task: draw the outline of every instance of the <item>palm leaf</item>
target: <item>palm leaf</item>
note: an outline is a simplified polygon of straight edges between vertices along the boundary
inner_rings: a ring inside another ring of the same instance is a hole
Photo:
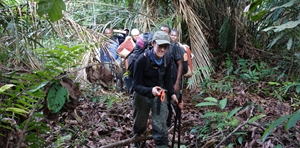
[[[202,24],[203,24],[200,19],[197,15],[193,7],[193,3],[186,1],[188,0],[184,0],[179,2],[179,4],[177,12],[183,19],[186,23],[188,27],[189,36],[191,44],[191,49],[194,55],[193,64],[194,69],[200,71],[201,74],[197,75],[193,75],[190,79],[191,80],[188,86],[188,88],[193,89],[197,88],[202,81],[210,76],[210,72],[212,65],[211,61],[212,55],[209,50],[208,44],[206,39],[202,31]]]

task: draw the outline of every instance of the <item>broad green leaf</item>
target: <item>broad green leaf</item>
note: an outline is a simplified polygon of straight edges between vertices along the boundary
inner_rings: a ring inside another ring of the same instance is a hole
[[[111,99],[108,101],[107,108],[110,108],[112,105],[114,101],[112,100],[114,99]]]
[[[59,84],[55,83],[54,83],[49,90],[47,97],[48,105],[49,110],[52,110],[54,114],[55,113],[59,112],[63,106],[64,106],[65,102],[69,96],[68,90]]]
[[[63,49],[67,51],[71,50],[70,49],[68,46],[64,45],[57,45],[57,47]]]
[[[300,24],[300,20],[296,20],[298,21],[290,21],[284,24],[277,26],[272,26],[267,28],[262,31],[265,31],[274,30],[274,32],[278,32],[282,31],[286,29],[294,28],[295,27],[299,24]]]
[[[291,117],[291,115],[287,115],[285,116],[284,116],[274,121],[266,130],[261,138],[261,141],[264,142],[265,142],[265,141],[267,137],[270,133],[271,131],[272,130],[285,121],[290,117]]]
[[[25,114],[23,113],[28,114],[28,112],[26,110],[18,108],[12,107],[10,107],[5,110],[7,111],[11,111],[18,114]]]
[[[266,116],[265,114],[261,114],[256,116],[255,116],[249,119],[249,123],[252,123]]]
[[[299,93],[300,93],[300,85],[299,83],[296,87],[296,92]]]
[[[283,145],[279,144],[274,147],[275,148],[282,148],[282,146]]]
[[[233,109],[235,110],[230,111],[226,118],[230,118],[239,111],[242,107],[238,107],[238,108]]]
[[[213,102],[217,103],[218,101],[216,98],[212,97],[208,97],[203,100]]]
[[[227,126],[227,124],[223,122],[221,122],[217,124],[217,127],[222,129],[224,126]]]
[[[222,99],[219,103],[220,108],[223,109],[224,109],[227,103],[227,98],[223,98],[225,99]]]
[[[218,104],[213,102],[202,102],[198,104],[197,103],[196,107],[209,106],[218,106]]]
[[[205,113],[202,117],[203,118],[208,117],[212,117],[222,115],[222,113],[216,112],[207,112],[209,113]]]
[[[274,7],[269,10],[272,11],[273,11],[279,8],[290,7],[296,3],[297,2],[299,2],[299,0],[292,0],[287,3],[283,5]]]
[[[249,12],[254,12],[258,6],[262,3],[263,0],[256,0],[252,2],[249,9]]]
[[[243,137],[241,135],[239,138],[238,136],[238,140],[239,144],[242,144],[243,140]]]
[[[48,14],[49,17],[51,22],[57,21],[63,17],[62,12],[64,10],[66,10],[66,6],[63,0],[40,0],[37,5],[38,5],[37,13],[41,16],[45,14]]]
[[[281,84],[277,82],[268,82],[268,84],[273,85],[279,86]]]
[[[235,132],[234,135],[247,135],[247,132]]]
[[[257,107],[257,111],[258,109],[261,113],[265,113],[265,112],[259,104]]]
[[[285,129],[288,130],[293,127],[294,127],[296,123],[300,120],[300,110],[299,110],[291,116],[287,122],[285,126]]]
[[[82,45],[79,45],[71,47],[72,51],[77,51],[75,50],[80,49],[84,46]]]
[[[251,20],[253,21],[257,21],[261,20],[261,18],[269,11],[264,10],[262,12],[261,10],[258,14],[251,16]]]
[[[14,86],[16,85],[13,84],[7,84],[1,87],[0,88],[0,93],[4,92],[5,90],[9,89]]]
[[[59,55],[60,56],[65,55],[65,52],[60,50],[49,50],[49,53],[55,53]]]

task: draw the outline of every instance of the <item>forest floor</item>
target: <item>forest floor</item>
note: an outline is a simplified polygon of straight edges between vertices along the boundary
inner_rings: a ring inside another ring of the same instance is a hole
[[[261,138],[264,132],[270,124],[274,122],[277,118],[293,113],[295,108],[291,107],[291,102],[280,101],[277,99],[257,93],[248,92],[246,87],[238,82],[233,85],[232,92],[220,93],[214,93],[214,90],[209,94],[200,94],[201,89],[193,90],[183,90],[184,109],[182,110],[181,125],[181,135],[180,140],[182,147],[194,148],[203,147],[230,147],[248,148],[253,147],[272,148],[281,145],[284,147],[300,147],[299,143],[300,141],[299,126],[297,125],[290,130],[286,131],[283,124],[281,124],[273,130],[266,139],[264,143],[261,142]],[[67,147],[84,147],[97,148],[102,146],[113,147],[130,147],[131,143],[133,139],[132,128],[133,123],[132,118],[132,108],[131,103],[132,99],[127,94],[112,92],[96,91],[88,95],[88,91],[81,97],[81,100],[74,112],[66,112],[61,115],[57,121],[48,121],[49,127],[51,127],[51,133],[55,133],[45,139],[50,143],[55,141],[55,145]],[[196,104],[203,102],[203,99],[210,96],[220,100],[227,98],[226,108],[222,109],[216,106],[210,106],[196,107]],[[151,136],[151,118],[149,118],[146,132],[141,136],[144,138],[142,147],[146,148],[150,148],[154,147],[154,142]],[[239,107],[244,107],[237,111],[233,118],[225,118],[225,116],[208,118],[210,117],[202,118],[207,112],[220,112],[227,113]],[[110,107],[108,102],[101,100],[104,96],[108,96],[111,95],[110,99],[115,101]],[[171,145],[174,126],[170,126],[169,139]]]
[[[255,89],[250,89],[253,85],[246,85],[241,82],[236,80],[228,91],[207,88],[207,92],[201,94],[202,89],[198,88],[194,90],[183,90],[184,109],[182,111],[180,136],[181,147],[196,148],[219,147],[250,148],[270,148],[277,147],[296,148],[300,147],[300,127],[298,123],[289,130],[285,130],[284,124],[277,124],[276,119],[293,113],[300,108],[291,106],[300,98],[291,99],[291,98],[280,100],[263,92],[263,88],[268,87],[265,82],[258,82]],[[85,87],[81,90],[81,95],[79,99],[79,103],[75,109],[71,111],[61,113],[57,119],[51,120],[44,118],[41,120],[50,128],[50,132],[46,134],[41,134],[41,138],[45,139],[49,147],[76,147],[81,148],[87,147],[91,148],[108,147],[129,147],[134,140],[141,140],[133,138],[132,127],[133,123],[132,118],[132,99],[128,94],[111,91],[104,91],[100,88]],[[154,147],[154,142],[151,136],[151,118],[149,118],[146,131],[142,136],[143,148],[150,148]],[[204,101],[208,97],[212,97],[217,99],[218,103],[225,98],[227,98],[226,106],[222,109],[218,106],[207,106],[197,107],[196,105]],[[19,139],[8,139],[9,143],[0,142],[0,147],[15,147],[10,145],[15,145]],[[269,133],[264,142],[261,139],[264,133],[273,122],[274,128]],[[171,145],[174,127],[172,125],[169,130],[169,145]],[[212,75],[216,81],[221,80],[224,76],[217,73]],[[232,117],[226,118],[234,109],[236,112]],[[214,116],[208,116],[208,112],[214,112]],[[18,132],[11,132],[15,136]],[[257,90],[253,93],[251,90]]]

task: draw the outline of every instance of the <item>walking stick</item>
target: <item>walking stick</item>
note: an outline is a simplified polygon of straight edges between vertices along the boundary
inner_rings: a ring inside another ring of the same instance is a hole
[[[177,106],[176,112],[174,124],[173,136],[172,140],[172,144],[171,148],[175,147],[174,146],[175,141],[175,137],[176,129],[178,129],[178,148],[180,148],[180,136],[181,120],[181,109],[178,107]],[[182,87],[183,89],[182,82],[182,78],[181,76],[181,81],[179,82],[181,82],[180,86],[179,95],[178,102],[180,103],[182,100]],[[178,128],[177,125],[177,119],[178,121]]]

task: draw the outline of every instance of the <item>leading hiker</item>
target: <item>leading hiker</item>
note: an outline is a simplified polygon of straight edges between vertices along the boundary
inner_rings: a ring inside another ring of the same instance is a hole
[[[164,99],[164,92],[166,95],[170,95],[174,102],[178,104],[179,108],[183,109],[183,103],[178,103],[178,99],[174,92],[173,83],[171,77],[171,73],[170,58],[166,54],[168,47],[171,43],[170,42],[170,38],[168,34],[162,31],[159,31],[154,34],[151,44],[152,43],[153,48],[140,55],[137,59],[134,64],[133,77],[133,91],[134,89],[133,98],[133,117],[134,121],[133,130],[135,136],[140,136],[146,129],[146,124],[149,116],[150,108],[152,113],[152,134],[155,144],[157,148],[167,148],[168,142],[168,130],[166,122],[166,118],[168,117],[168,99]],[[138,142],[134,144],[134,147],[140,147]]]

